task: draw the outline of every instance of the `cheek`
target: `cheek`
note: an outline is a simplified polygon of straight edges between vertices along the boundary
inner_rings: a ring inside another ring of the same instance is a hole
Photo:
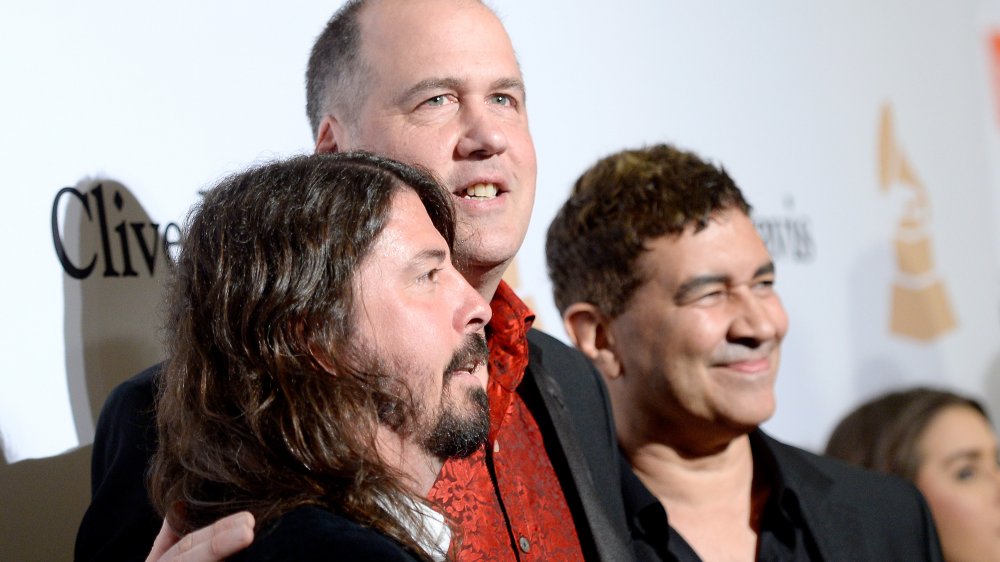
[[[415,163],[431,169],[435,173],[443,178],[447,177],[447,170],[442,167],[446,163],[452,161],[458,140],[457,128],[449,123],[436,124],[410,125],[399,132],[397,138],[401,139],[397,146],[398,158],[409,163]]]
[[[406,305],[398,301],[386,299],[380,301],[377,306],[368,305],[367,316],[371,331],[370,337],[375,343],[375,349],[379,352],[385,354],[387,359],[401,361],[403,365],[417,361],[421,364],[425,364],[435,348],[427,344],[437,340],[436,325],[431,325],[425,317],[407,313],[409,310]]]
[[[728,343],[727,337],[731,324],[731,319],[720,311],[713,309],[695,311],[681,323],[676,323],[672,328],[674,332],[673,337],[678,343],[683,345],[683,352],[690,357],[700,359],[709,359]]]
[[[441,169],[441,163],[449,159],[454,144],[449,144],[449,135],[443,127],[428,125],[416,125],[395,120],[377,120],[364,129],[373,133],[364,137],[359,148],[386,155],[403,162],[420,165],[430,169],[440,176],[446,171]]]
[[[726,330],[723,323],[717,322],[710,314],[665,312],[649,309],[649,313],[642,316],[631,327],[623,341],[628,343],[623,350],[627,362],[632,362],[637,369],[647,373],[660,372],[686,373],[691,371],[690,364],[702,361],[711,356],[716,347],[724,343]]]
[[[637,362],[643,364],[649,363],[653,357],[659,357],[663,355],[667,348],[674,340],[670,334],[669,322],[665,320],[666,316],[654,304],[645,307],[640,311],[630,310],[624,315],[620,316],[613,326],[613,334],[620,359],[624,362]]]
[[[446,148],[445,142],[430,137],[418,142],[408,142],[398,146],[390,153],[395,159],[412,164],[416,164],[429,169],[439,176],[447,176],[447,170],[443,164],[450,160],[451,151]],[[416,141],[418,139],[410,139]]]
[[[519,170],[522,175],[522,181],[527,181],[534,178],[537,170],[537,165],[536,154],[532,138],[526,124],[513,132],[508,134],[508,142],[509,148],[514,154],[519,166]]]
[[[938,483],[929,487],[925,494],[929,505],[934,513],[940,513],[943,520],[956,521],[960,519],[968,520],[976,515],[977,509],[975,498],[971,498],[962,490],[953,488],[944,484]]]
[[[996,508],[989,505],[988,495],[975,488],[958,486],[941,478],[936,481],[918,480],[920,490],[924,494],[938,528],[943,543],[947,545],[957,545],[967,543],[978,544],[990,540],[995,541],[994,530],[989,530],[989,522],[996,521]]]

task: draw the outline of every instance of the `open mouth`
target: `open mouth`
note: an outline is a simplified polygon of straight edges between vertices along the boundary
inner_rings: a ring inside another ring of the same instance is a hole
[[[485,356],[481,361],[471,357],[470,360],[458,366],[454,366],[447,371],[445,375],[445,385],[455,376],[461,374],[473,376],[476,376],[477,371],[485,366],[487,362]]]
[[[475,373],[479,368],[483,367],[487,363],[485,358],[482,360],[473,360],[467,363],[462,365],[458,368],[453,370],[453,372],[465,372],[471,374]]]
[[[464,343],[455,353],[445,371],[446,380],[456,373],[463,373],[474,374],[477,370],[486,366],[489,358],[489,352],[485,338],[480,334],[470,334]]]
[[[457,195],[464,198],[471,199],[478,199],[483,200],[494,199],[497,195],[499,191],[497,185],[493,183],[477,183],[467,187],[464,191],[464,193],[460,191]]]

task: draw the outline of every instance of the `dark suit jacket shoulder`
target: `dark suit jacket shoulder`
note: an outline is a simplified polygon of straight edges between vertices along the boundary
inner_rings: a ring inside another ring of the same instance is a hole
[[[760,433],[773,454],[788,485],[799,494],[799,504],[814,539],[825,560],[876,560],[941,561],[941,554],[937,536],[929,510],[922,496],[912,484],[896,477],[860,469],[837,460],[819,456],[780,442]]]
[[[154,413],[155,379],[160,371],[160,365],[156,365],[132,377],[115,388],[106,400],[98,421],[92,455],[91,479],[92,500],[81,522],[75,545],[75,561],[144,561],[163,521],[151,505],[145,485],[145,479],[150,460],[156,448],[157,440]]]
[[[529,333],[529,363],[525,376],[518,390],[542,430],[549,456],[560,480],[587,558],[614,561],[634,559],[622,495],[622,478],[620,454],[607,391],[600,375],[589,360],[579,352],[543,332],[532,329]]]
[[[341,515],[316,507],[302,507],[285,514],[257,536],[251,546],[229,559],[234,562],[300,562],[339,560],[358,562],[418,562],[418,557],[390,538]]]

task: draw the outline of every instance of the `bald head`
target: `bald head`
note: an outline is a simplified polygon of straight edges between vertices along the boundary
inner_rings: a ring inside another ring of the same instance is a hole
[[[306,109],[314,139],[318,137],[320,124],[326,114],[335,113],[343,120],[350,121],[359,113],[368,88],[370,65],[362,53],[363,28],[368,28],[368,36],[383,23],[382,18],[387,14],[398,13],[401,4],[420,4],[418,0],[395,0],[348,0],[331,18],[315,42],[311,52],[306,74]],[[451,0],[452,8],[460,8],[462,4],[477,4],[479,8],[488,9],[477,0]],[[367,43],[382,41],[377,37],[371,37]]]
[[[536,167],[534,148],[528,126],[524,84],[511,41],[496,14],[477,0],[370,0],[349,3],[333,18],[314,48],[309,71],[310,116],[316,137],[316,152],[332,152],[363,149],[430,169],[453,195],[459,226],[455,260],[467,278],[487,298],[491,297],[502,275],[522,243],[533,207]],[[340,58],[332,62],[325,59],[339,53]]]

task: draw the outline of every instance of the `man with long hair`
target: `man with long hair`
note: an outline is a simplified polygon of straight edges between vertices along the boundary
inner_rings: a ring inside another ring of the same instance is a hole
[[[238,510],[251,511],[262,530],[258,541],[241,555],[246,559],[308,559],[336,553],[387,559],[444,559],[449,545],[447,527],[425,498],[445,459],[467,456],[482,446],[489,428],[485,366],[488,353],[482,331],[491,316],[487,304],[451,264],[454,224],[449,196],[428,176],[399,162],[363,153],[304,157],[270,163],[229,177],[207,193],[190,215],[183,248],[168,291],[168,357],[161,376],[157,406],[159,444],[150,478],[151,497],[177,530],[192,530]]]

